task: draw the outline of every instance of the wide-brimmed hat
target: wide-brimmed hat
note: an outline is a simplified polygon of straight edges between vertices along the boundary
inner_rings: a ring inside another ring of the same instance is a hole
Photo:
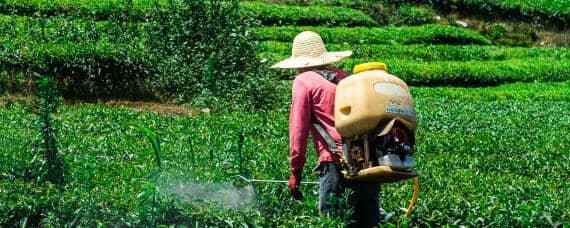
[[[327,52],[323,40],[317,33],[310,31],[305,31],[297,35],[294,39],[292,47],[292,56],[272,66],[271,68],[304,68],[331,64],[352,55],[352,51],[332,52]]]

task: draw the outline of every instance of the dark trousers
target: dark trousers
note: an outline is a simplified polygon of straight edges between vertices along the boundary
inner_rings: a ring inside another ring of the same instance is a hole
[[[350,182],[345,181],[341,172],[341,168],[340,163],[327,162],[320,165],[318,169],[320,189],[319,192],[319,210],[322,215],[340,214],[340,209],[347,209],[351,210],[349,217],[349,227],[377,227],[380,221],[379,202],[380,183]],[[340,198],[346,188],[352,189],[347,201],[347,206],[342,205]]]

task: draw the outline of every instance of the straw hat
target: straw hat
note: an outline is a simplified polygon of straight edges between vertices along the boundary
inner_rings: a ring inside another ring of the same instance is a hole
[[[297,35],[294,39],[292,47],[292,56],[272,66],[271,68],[302,68],[326,65],[336,62],[352,55],[352,51],[332,52],[327,52],[323,40],[317,33],[310,31],[305,31]]]

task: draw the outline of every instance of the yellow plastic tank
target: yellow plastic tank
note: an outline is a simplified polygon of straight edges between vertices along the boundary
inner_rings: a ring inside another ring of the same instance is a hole
[[[371,132],[379,127],[383,127],[389,124],[394,119],[400,122],[414,133],[417,125],[416,113],[411,94],[407,85],[403,80],[386,72],[386,66],[384,63],[374,62],[362,64],[355,66],[352,75],[339,82],[336,88],[335,106],[334,110],[335,114],[335,121],[336,129],[343,138],[350,139],[358,135]]]

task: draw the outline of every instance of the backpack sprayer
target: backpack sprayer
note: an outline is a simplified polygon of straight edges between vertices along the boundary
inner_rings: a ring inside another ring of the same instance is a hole
[[[417,121],[415,108],[407,84],[396,76],[388,74],[384,63],[374,62],[357,65],[352,72],[355,74],[343,80],[337,85],[335,101],[335,125],[337,130],[342,137],[343,148],[342,155],[342,162],[345,167],[343,173],[346,179],[352,180],[387,183],[418,177],[418,172],[412,169]]]
[[[417,124],[416,113],[411,94],[407,85],[403,80],[386,72],[387,68],[384,63],[375,62],[356,65],[353,70],[353,75],[339,82],[326,72],[318,72],[325,78],[333,83],[337,82],[334,110],[335,126],[342,139],[342,152],[339,152],[333,139],[320,123],[313,119],[313,125],[325,140],[331,152],[340,155],[344,178],[348,181],[355,181],[379,183],[390,183],[410,179],[414,179],[414,192],[406,213],[404,217],[408,216],[415,203],[419,189],[418,172],[412,168],[413,162],[415,139],[415,132]]]
[[[418,172],[412,168],[414,161],[415,132],[417,124],[416,112],[408,86],[404,81],[386,72],[387,66],[383,63],[375,62],[356,65],[353,70],[353,75],[339,82],[336,78],[326,73],[317,72],[333,83],[337,83],[334,112],[336,129],[342,137],[343,151],[338,151],[336,144],[332,138],[319,122],[313,120],[313,125],[326,141],[330,151],[340,156],[345,180],[352,181],[390,183],[409,179],[413,179],[414,185],[413,195],[404,218],[409,215],[415,203],[419,189]],[[237,177],[249,183],[257,182],[268,183],[286,183],[288,181],[248,179],[242,176]],[[319,184],[316,182],[302,182],[302,184]]]
[[[409,215],[415,203],[419,189],[418,172],[413,169],[414,157],[415,133],[417,122],[415,107],[409,88],[403,80],[386,72],[387,68],[384,63],[375,62],[356,65],[353,70],[353,75],[339,82],[336,88],[335,105],[335,126],[342,138],[343,149],[341,162],[344,166],[343,175],[349,181],[355,181],[389,183],[410,179],[413,179],[414,185],[413,195],[404,218]]]

